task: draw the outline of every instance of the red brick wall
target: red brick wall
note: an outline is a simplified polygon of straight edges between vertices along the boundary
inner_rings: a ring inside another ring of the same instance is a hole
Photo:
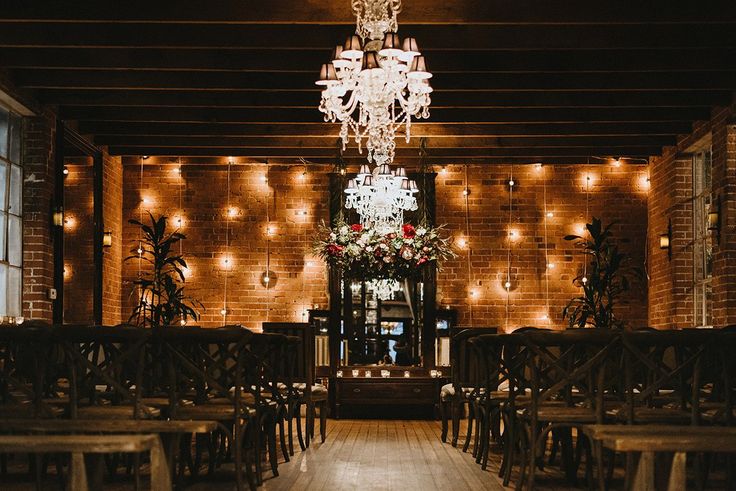
[[[736,131],[732,122],[734,111],[731,107],[714,109],[711,120],[696,124],[692,133],[680,139],[677,146],[665,149],[662,157],[652,158],[650,166],[651,184],[649,214],[648,248],[649,256],[648,266],[649,282],[649,324],[657,329],[693,327],[693,270],[692,175],[692,155],[686,151],[710,134],[713,157],[713,193],[721,198],[722,214],[721,238],[714,250],[713,293],[713,321],[715,326],[720,327],[736,323],[736,268],[733,263],[736,258],[736,233],[733,226],[736,221],[736,207],[734,181],[736,169]],[[659,249],[659,236],[667,232],[668,220],[672,222],[673,239],[672,244],[672,260],[668,258],[667,251]]]
[[[123,176],[122,159],[118,156],[111,157],[103,151],[103,211],[104,231],[112,232],[112,246],[103,248],[103,290],[102,294],[103,324],[110,325],[115,325],[127,320],[128,316],[122,314],[122,271],[124,254],[123,241]]]
[[[51,225],[50,214],[53,202],[54,184],[54,142],[56,127],[55,115],[50,112],[44,112],[37,116],[24,119],[23,152],[24,180],[23,213],[23,244],[24,248],[23,289],[23,307],[24,317],[48,321],[52,320],[52,302],[48,297],[48,290],[53,287],[53,245],[51,237]]]
[[[265,165],[255,164],[231,167],[231,203],[238,213],[230,222],[230,252],[234,266],[228,274],[228,323],[236,322],[259,328],[261,321],[300,320],[303,309],[314,304],[327,306],[325,267],[308,252],[317,223],[328,218],[328,167],[313,168],[302,178],[303,166],[270,166],[267,185],[263,180]],[[642,264],[646,226],[646,167],[627,164],[617,169],[612,166],[545,166],[540,172],[533,166],[515,166],[514,227],[521,234],[513,246],[514,288],[510,296],[509,327],[532,324],[563,325],[559,315],[565,303],[579,291],[570,282],[582,268],[582,259],[563,238],[585,222],[585,176],[590,174],[590,215],[621,222],[615,231],[623,247]],[[453,164],[437,175],[437,222],[448,224],[448,233],[466,237],[473,250],[472,274],[469,278],[465,257],[447,263],[439,276],[438,302],[459,308],[461,323],[470,325],[470,308],[472,304],[474,325],[506,325],[506,293],[501,286],[506,269],[506,237],[508,217],[507,182],[510,166],[469,166],[470,233],[466,233],[463,196],[464,167]],[[226,165],[184,165],[180,178],[173,165],[145,165],[142,188],[139,165],[124,165],[123,238],[125,251],[136,248],[137,231],[126,220],[139,217],[141,198],[149,200],[145,206],[155,213],[168,215],[172,224],[181,209],[184,221],[183,232],[188,236],[182,247],[193,272],[186,285],[190,295],[203,301],[206,307],[201,324],[209,326],[221,325],[225,274],[222,262],[225,252],[226,206]],[[555,215],[548,223],[550,259],[557,266],[549,275],[550,321],[540,322],[547,304],[543,235],[543,193],[546,180],[549,208]],[[270,222],[275,231],[271,244],[271,268],[278,276],[278,284],[268,292],[259,282],[266,262],[266,193],[270,192]],[[622,315],[636,325],[644,324],[647,316],[644,291],[622,308]],[[130,288],[139,268],[134,260],[123,265],[123,318],[131,311]],[[178,206],[181,182],[183,186],[182,207]],[[469,298],[470,284],[478,296]]]
[[[463,191],[466,185],[464,166],[452,165],[439,172],[437,180],[437,222],[446,224],[455,237],[467,241],[467,248],[458,248],[459,258],[446,263],[438,276],[438,303],[458,308],[460,325],[497,326],[508,330],[527,325],[563,328],[566,324],[560,315],[568,301],[581,291],[571,281],[583,271],[583,257],[563,236],[577,233],[586,222],[586,178],[590,175],[589,216],[601,217],[605,223],[618,222],[614,232],[622,250],[632,254],[634,264],[643,266],[646,233],[647,181],[647,166],[625,163],[619,168],[610,164],[590,165],[513,166],[512,222],[509,223],[509,182],[512,167],[470,165],[467,170],[468,202],[468,229]],[[634,326],[645,325],[647,317],[646,284],[643,290],[632,292],[625,305],[620,305],[620,316]],[[508,273],[508,245],[511,245],[511,291],[507,293],[504,287]],[[547,224],[548,260],[555,268],[546,268],[544,236],[545,220]],[[544,206],[546,185],[547,208],[554,216],[547,219]],[[509,230],[515,233],[513,240],[509,240]]]
[[[94,234],[93,209],[93,170],[91,159],[67,159],[65,164],[69,172],[64,179],[65,224],[64,229],[65,270],[64,277],[64,319],[66,323],[88,324],[94,322],[93,307],[94,264],[93,240]]]
[[[207,326],[222,325],[225,281],[227,275],[227,323],[238,323],[257,328],[265,321],[301,321],[305,310],[315,304],[327,306],[327,283],[324,267],[309,252],[316,225],[323,220],[328,221],[328,167],[308,171],[303,177],[304,166],[270,166],[266,175],[266,165],[233,165],[231,169],[231,205],[237,212],[230,220],[230,270],[225,270],[223,261],[226,256],[227,186],[227,165],[184,165],[180,176],[173,165],[145,165],[142,187],[138,165],[124,166],[123,231],[123,247],[126,252],[136,248],[137,229],[126,222],[131,218],[138,219],[141,209],[148,209],[156,215],[166,214],[172,227],[180,212],[183,218],[182,232],[188,237],[181,245],[191,271],[186,288],[189,295],[202,301],[205,307],[200,324]],[[130,291],[138,270],[137,259],[123,265],[122,314],[126,319],[132,308]],[[277,284],[268,290],[260,284],[260,277],[266,266],[267,227],[266,204],[270,207],[270,223],[274,231],[270,244],[271,254],[271,270],[277,274]],[[182,206],[178,205],[180,189],[182,193]],[[141,207],[142,197],[149,201]]]

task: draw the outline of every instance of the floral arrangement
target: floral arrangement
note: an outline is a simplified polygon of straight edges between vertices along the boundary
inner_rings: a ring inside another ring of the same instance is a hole
[[[384,233],[355,224],[339,223],[332,229],[323,225],[314,246],[315,253],[329,264],[341,268],[347,277],[366,279],[402,279],[419,275],[426,264],[456,257],[449,244],[449,239],[441,237],[441,228],[436,228],[404,224],[399,231]]]

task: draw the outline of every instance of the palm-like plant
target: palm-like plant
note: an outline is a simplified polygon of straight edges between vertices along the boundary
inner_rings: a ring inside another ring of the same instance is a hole
[[[184,295],[184,270],[188,267],[183,257],[174,252],[173,246],[186,237],[178,231],[169,233],[166,228],[167,216],[156,218],[149,212],[150,225],[132,219],[128,222],[141,228],[142,236],[137,246],[124,261],[139,260],[148,265],[134,283],[135,287],[134,292],[138,297],[138,303],[129,319],[130,323],[146,327],[157,327],[170,326],[178,318],[185,322],[189,319],[198,320],[199,314],[196,307],[204,308],[200,302]]]
[[[623,329],[625,322],[616,317],[614,310],[622,295],[631,288],[631,280],[640,276],[640,271],[630,266],[630,256],[620,252],[612,237],[611,229],[614,222],[604,228],[600,219],[594,217],[591,223],[585,225],[589,234],[588,238],[576,235],[567,235],[564,240],[576,242],[590,262],[585,275],[581,275],[574,279],[574,283],[582,288],[582,296],[573,298],[563,310],[563,318],[569,318],[569,327],[574,328],[594,327],[596,328]]]

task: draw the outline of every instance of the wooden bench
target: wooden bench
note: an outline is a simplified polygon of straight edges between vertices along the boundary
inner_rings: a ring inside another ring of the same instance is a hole
[[[157,435],[0,435],[0,453],[71,453],[70,474],[70,490],[75,491],[85,491],[89,489],[84,454],[133,453],[151,452],[151,489],[167,491],[172,490],[171,479],[160,439]]]
[[[654,460],[656,452],[674,452],[668,484],[669,491],[686,489],[686,452],[714,452],[731,453],[736,452],[736,428],[728,427],[679,426],[659,425],[584,425],[583,430],[590,440],[614,451],[627,452],[642,452],[633,483],[633,490],[655,490],[655,480]]]
[[[0,421],[0,433],[18,432],[29,433],[65,433],[76,434],[80,433],[131,434],[160,434],[163,441],[163,448],[168,469],[173,473],[175,460],[178,454],[180,437],[185,434],[208,434],[214,432],[220,425],[215,421],[161,420],[69,420],[55,419],[6,419]]]

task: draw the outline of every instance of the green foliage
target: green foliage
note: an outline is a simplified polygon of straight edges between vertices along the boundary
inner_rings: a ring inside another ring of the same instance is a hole
[[[631,288],[632,280],[641,278],[641,271],[630,266],[630,256],[620,252],[613,239],[611,230],[614,222],[604,228],[600,219],[593,217],[592,223],[586,224],[589,237],[574,235],[565,236],[565,240],[576,241],[576,245],[581,247],[589,263],[586,274],[575,278],[574,283],[582,288],[582,296],[572,299],[563,310],[563,319],[568,317],[570,328],[580,328],[589,327],[613,329],[623,329],[625,322],[615,316],[615,306],[620,302],[622,295]]]
[[[156,218],[149,212],[150,224],[144,224],[134,219],[128,222],[141,228],[142,237],[125,261],[138,260],[143,262],[142,273],[134,283],[135,287],[133,293],[138,295],[138,303],[129,319],[129,323],[147,327],[159,327],[170,326],[177,318],[184,321],[200,319],[197,307],[203,308],[202,303],[185,296],[184,289],[186,262],[182,256],[175,253],[173,246],[186,237],[177,231],[170,233],[166,230],[167,216]]]

